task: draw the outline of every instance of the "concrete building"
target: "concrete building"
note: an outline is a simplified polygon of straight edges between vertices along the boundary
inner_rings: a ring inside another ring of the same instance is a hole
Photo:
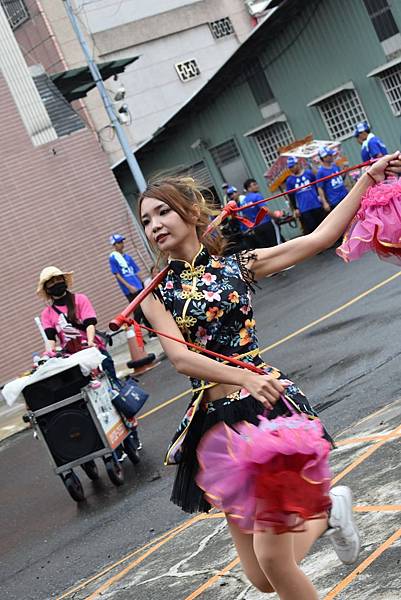
[[[356,123],[366,119],[391,150],[399,149],[401,128],[401,3],[370,0],[318,0],[307,2],[300,0],[284,0],[253,32],[207,83],[171,118],[167,119],[151,139],[135,152],[146,177],[166,169],[177,172],[192,171],[205,185],[212,186],[220,193],[224,180],[241,188],[246,177],[253,176],[263,185],[265,171],[276,160],[278,148],[311,134],[317,139],[339,141],[352,164],[360,162],[360,147],[353,136]],[[127,177],[126,164],[122,161],[113,169],[127,198],[134,206],[136,191]],[[283,207],[281,201],[274,201],[273,208]]]
[[[260,15],[265,16],[266,7],[271,3],[240,0],[143,0],[136,2],[129,0],[75,0],[77,15],[96,60],[101,63],[139,56],[139,60],[129,66],[118,82],[108,81],[109,88],[113,96],[123,83],[126,92],[124,98],[116,104],[117,110],[122,108],[120,115],[132,148],[136,147],[150,137],[164,121],[201,88],[248,36]],[[16,36],[28,64],[42,64],[49,73],[74,69],[85,64],[81,50],[71,28],[62,0],[1,0],[1,4],[9,7]],[[121,159],[122,153],[113,131],[108,125],[108,120],[96,91],[87,95],[83,101],[111,165]],[[21,15],[17,19],[18,8]]]
[[[34,322],[34,316],[40,314],[44,304],[36,295],[36,286],[40,271],[46,266],[55,265],[62,269],[75,271],[74,290],[86,293],[91,299],[98,313],[100,328],[104,328],[112,317],[125,306],[126,302],[108,268],[109,235],[116,231],[127,235],[127,246],[145,272],[149,259],[137,230],[133,225],[124,199],[95,136],[78,113],[66,101],[41,66],[28,68],[2,9],[0,7],[0,99],[1,129],[0,164],[2,217],[0,223],[1,256],[0,269],[2,292],[0,299],[0,313],[2,317],[0,344],[3,350],[0,368],[0,384],[31,367],[32,352],[43,350],[43,343]]]

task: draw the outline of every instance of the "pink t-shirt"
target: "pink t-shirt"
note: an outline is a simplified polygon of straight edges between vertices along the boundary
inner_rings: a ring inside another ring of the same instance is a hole
[[[67,306],[61,305],[56,307],[62,314],[60,314],[50,306],[46,306],[42,312],[40,317],[42,325],[44,329],[51,328],[56,329],[61,345],[64,346],[67,341],[76,337],[80,337],[84,340],[87,340],[86,332],[78,330],[70,325],[65,316],[67,313]],[[96,313],[90,301],[86,295],[75,292],[74,297],[77,321],[82,324],[85,319],[96,318]],[[96,336],[95,341],[99,347],[103,348],[104,344],[102,340]]]

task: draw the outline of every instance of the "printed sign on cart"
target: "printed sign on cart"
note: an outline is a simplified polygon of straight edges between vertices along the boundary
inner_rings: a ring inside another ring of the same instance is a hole
[[[127,430],[124,425],[120,416],[112,404],[113,391],[107,378],[103,378],[99,387],[94,389],[88,386],[85,389],[89,400],[95,412],[99,422],[105,434],[111,448],[114,449],[122,443],[127,434]]]

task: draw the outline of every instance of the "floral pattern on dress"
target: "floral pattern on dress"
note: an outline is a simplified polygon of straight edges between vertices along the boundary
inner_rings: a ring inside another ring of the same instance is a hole
[[[180,260],[171,260],[169,272],[159,288],[163,302],[173,316],[183,335],[185,340],[226,356],[239,356],[257,350],[258,346],[255,321],[253,315],[250,290],[242,275],[239,263],[235,256],[221,257],[211,256],[202,245],[200,250],[191,264]],[[205,383],[192,377],[191,382],[194,389]],[[255,358],[245,356],[242,360],[255,362]]]

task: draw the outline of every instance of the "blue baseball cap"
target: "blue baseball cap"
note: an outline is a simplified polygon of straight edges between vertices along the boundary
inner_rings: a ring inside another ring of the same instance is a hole
[[[117,233],[118,234],[113,234],[109,237],[109,241],[111,245],[122,242],[125,240],[125,237]]]
[[[332,156],[336,153],[333,150],[326,146],[323,146],[319,151],[319,157],[322,159],[328,156]]]
[[[287,159],[287,166],[288,168],[292,168],[294,166],[298,163],[298,159],[297,158],[293,156],[289,156]]]
[[[369,125],[367,121],[363,121],[365,122],[361,122],[357,123],[356,127],[354,131],[354,137],[358,137],[359,134],[364,132],[368,132],[370,129]]]
[[[226,191],[227,195],[230,195],[237,192],[237,188],[233,186],[229,186],[231,187],[228,187]]]

